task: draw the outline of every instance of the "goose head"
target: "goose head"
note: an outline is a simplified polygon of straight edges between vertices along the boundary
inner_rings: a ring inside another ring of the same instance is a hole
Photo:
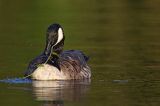
[[[64,36],[63,27],[62,29],[61,25],[57,24],[53,24],[49,26],[46,33],[46,43],[45,54],[48,55],[52,52],[56,53],[57,54],[61,53],[63,49],[64,41],[65,37]]]

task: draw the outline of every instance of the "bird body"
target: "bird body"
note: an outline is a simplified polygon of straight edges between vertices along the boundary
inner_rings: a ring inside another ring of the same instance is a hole
[[[91,73],[90,68],[87,64],[88,58],[89,57],[85,56],[83,52],[78,50],[71,50],[63,51],[64,40],[64,36],[62,28],[59,24],[53,24],[48,28],[47,33],[46,47],[43,53],[31,61],[29,65],[27,71],[26,69],[25,75],[26,77],[31,78],[37,80],[62,80],[81,79],[88,79],[91,77]]]
[[[32,77],[33,79],[42,80],[62,80],[77,79],[81,79],[90,78],[91,76],[90,68],[89,67],[86,63],[86,62],[88,58],[83,56],[85,55],[81,53],[83,52],[76,50],[68,50],[70,51],[65,51],[60,54],[58,61],[58,62],[60,69],[59,69],[53,65],[44,63],[38,66],[38,68],[34,70],[33,74],[32,72]]]
[[[32,74],[32,78],[38,80],[63,80],[67,79],[67,78],[63,72],[58,70],[57,68],[51,65],[47,64],[43,64],[37,68]]]

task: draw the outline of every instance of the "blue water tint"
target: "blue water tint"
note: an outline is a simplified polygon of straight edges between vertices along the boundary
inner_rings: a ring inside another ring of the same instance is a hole
[[[15,84],[24,83],[31,83],[33,81],[30,79],[24,78],[26,79],[20,78],[8,78],[6,79],[0,80],[0,82],[9,83]]]

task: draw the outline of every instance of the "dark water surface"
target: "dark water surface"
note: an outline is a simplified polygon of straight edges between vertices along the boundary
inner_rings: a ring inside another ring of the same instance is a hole
[[[0,0],[0,60],[0,106],[64,106],[70,106],[160,106],[160,10],[160,1],[156,0],[96,0],[62,0],[11,0]],[[23,72],[32,58],[38,55],[43,51],[45,43],[45,32],[48,25],[55,22],[60,23],[64,28],[66,38],[65,43],[65,49],[78,49],[83,51],[90,56],[90,61],[89,63],[92,69],[92,80],[82,81],[37,81],[29,82],[25,80],[24,82],[20,79],[15,79],[23,76]],[[23,83],[15,83],[14,80],[17,80]]]

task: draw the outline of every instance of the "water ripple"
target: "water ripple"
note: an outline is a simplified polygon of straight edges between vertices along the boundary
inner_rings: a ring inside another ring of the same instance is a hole
[[[29,79],[15,78],[6,78],[8,79],[4,79],[0,80],[0,82],[9,83],[13,84],[26,83],[31,83],[33,81]]]

